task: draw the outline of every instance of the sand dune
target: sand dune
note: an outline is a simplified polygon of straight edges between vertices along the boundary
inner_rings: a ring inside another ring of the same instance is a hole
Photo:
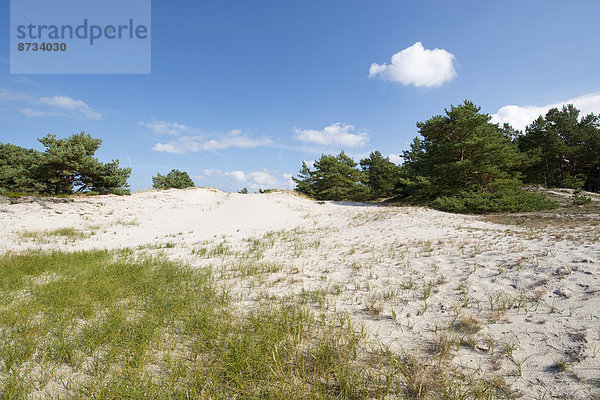
[[[229,287],[240,307],[251,308],[255,302],[289,298],[305,298],[319,313],[346,313],[377,342],[395,352],[409,351],[426,358],[433,352],[447,351],[452,362],[473,374],[502,378],[511,389],[525,398],[565,398],[588,399],[600,392],[600,228],[593,222],[538,226],[503,225],[482,217],[454,215],[416,207],[394,207],[326,202],[322,204],[288,193],[246,195],[225,193],[210,188],[144,192],[125,197],[109,196],[85,197],[66,203],[38,202],[0,205],[0,252],[37,248],[72,250],[99,248],[131,248],[143,253],[160,252],[198,267],[211,266],[222,285]]]

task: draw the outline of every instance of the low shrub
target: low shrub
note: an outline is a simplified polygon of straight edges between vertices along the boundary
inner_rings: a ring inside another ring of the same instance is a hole
[[[559,205],[555,202],[548,199],[543,194],[527,192],[519,189],[513,189],[493,193],[477,192],[465,192],[458,195],[449,197],[445,196],[439,197],[431,202],[430,206],[438,210],[456,213],[477,214],[511,212],[528,212],[532,211],[557,208]]]
[[[572,201],[574,206],[579,206],[587,204],[591,202],[592,200],[590,197],[583,195],[581,190],[575,190],[573,193],[572,197]]]

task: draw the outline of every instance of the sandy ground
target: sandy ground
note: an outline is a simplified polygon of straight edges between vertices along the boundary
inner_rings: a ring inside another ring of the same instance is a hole
[[[225,193],[210,188],[143,192],[126,197],[108,196],[78,198],[68,203],[38,202],[22,204],[0,204],[0,252],[38,248],[67,250],[131,248],[141,253],[162,253],[198,267],[211,266],[220,284],[229,287],[240,307],[251,308],[257,302],[289,299],[306,302],[318,312],[329,314],[348,313],[358,329],[364,330],[377,344],[396,352],[414,352],[424,357],[443,352],[465,373],[504,380],[517,398],[600,398],[600,219],[588,218],[585,223],[572,223],[566,215],[564,224],[536,227],[498,224],[482,217],[455,215],[416,207],[387,207],[345,203],[317,202],[287,193],[246,195]],[[75,228],[76,236],[64,236],[51,231],[61,228]]]

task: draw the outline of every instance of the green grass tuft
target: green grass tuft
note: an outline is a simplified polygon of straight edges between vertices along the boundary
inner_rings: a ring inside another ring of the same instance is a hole
[[[368,352],[364,336],[344,318],[332,322],[324,316],[315,316],[306,305],[291,301],[259,305],[248,311],[239,310],[224,290],[216,285],[209,270],[192,268],[161,258],[141,258],[130,250],[65,253],[59,252],[31,252],[0,255],[0,399],[45,398],[147,399],[198,398],[349,399],[401,397],[406,394],[420,398],[443,391],[459,393],[463,385],[483,391],[484,395],[471,398],[490,398],[492,387],[480,380],[474,383],[452,379],[445,373],[434,372],[440,367],[424,364],[385,352]],[[257,263],[245,275],[278,272],[280,265]]]
[[[49,243],[53,239],[63,239],[66,241],[73,241],[86,238],[92,235],[93,232],[84,232],[71,227],[61,228],[52,230],[36,231],[24,231],[19,233],[20,237],[25,240],[31,240],[38,243]]]

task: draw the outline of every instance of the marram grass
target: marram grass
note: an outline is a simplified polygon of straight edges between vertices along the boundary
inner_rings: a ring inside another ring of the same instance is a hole
[[[32,252],[0,256],[0,399],[46,398],[51,399],[286,399],[439,398],[495,398],[496,387],[482,381],[458,381],[415,359],[379,351],[366,351],[364,340],[344,316],[332,321],[314,316],[306,307],[283,303],[258,306],[252,310],[242,311],[235,307],[227,293],[216,285],[208,269],[195,269],[160,258],[138,258],[131,250],[65,253]]]

